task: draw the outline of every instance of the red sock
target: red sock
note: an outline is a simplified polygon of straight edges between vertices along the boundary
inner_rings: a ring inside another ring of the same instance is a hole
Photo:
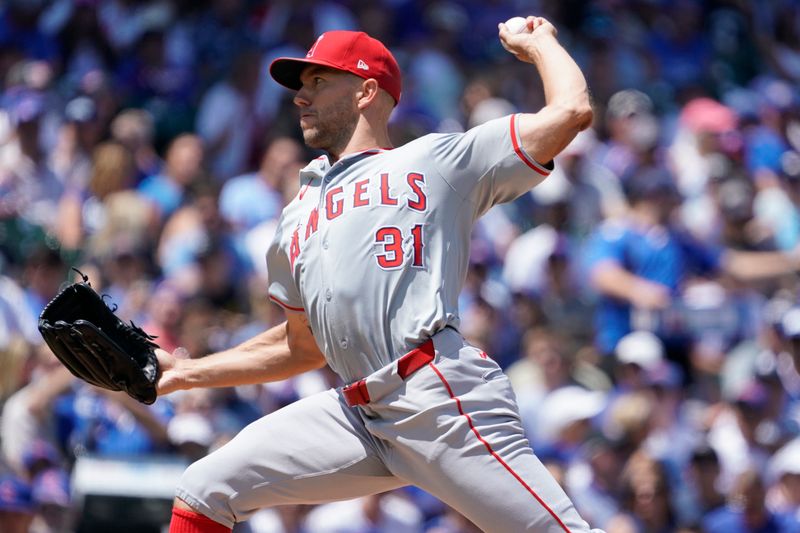
[[[170,525],[169,533],[231,533],[231,529],[220,524],[201,514],[183,509],[173,507],[172,512],[172,519]]]

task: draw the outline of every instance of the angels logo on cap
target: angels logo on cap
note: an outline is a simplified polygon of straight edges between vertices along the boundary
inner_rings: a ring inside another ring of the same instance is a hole
[[[309,50],[307,54],[306,53],[306,58],[310,58],[313,57],[316,48],[320,41],[324,38],[325,34],[321,34]]]
[[[270,66],[270,74],[280,84],[290,89],[299,90],[302,86],[300,75],[303,69],[310,64],[320,65],[352,73],[364,79],[374,78],[380,87],[391,95],[397,103],[400,99],[402,82],[399,66],[391,53],[382,43],[363,32],[345,31],[330,31],[319,36],[304,58],[296,58],[282,57],[274,60]]]

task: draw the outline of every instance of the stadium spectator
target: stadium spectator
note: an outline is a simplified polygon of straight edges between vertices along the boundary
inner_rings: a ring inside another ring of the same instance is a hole
[[[0,220],[17,217],[30,224],[52,229],[55,223],[56,206],[64,188],[57,178],[50,165],[40,136],[43,116],[47,110],[44,95],[37,91],[21,88],[15,90],[9,95],[8,111],[14,133],[13,137],[0,148]]]
[[[666,171],[652,169],[632,177],[626,185],[626,192],[631,208],[627,218],[605,222],[595,234],[587,252],[591,281],[601,296],[596,317],[597,342],[602,353],[611,354],[619,340],[633,328],[632,311],[637,310],[654,311],[667,309],[681,294],[693,276],[710,276],[723,272],[744,281],[775,277],[795,271],[799,265],[792,255],[775,252],[752,252],[703,246],[672,222],[673,211],[680,200],[671,177]],[[685,372],[689,372],[689,340],[687,331],[660,332],[670,359],[679,363]]]
[[[294,164],[299,161],[302,155],[302,147],[298,141],[287,137],[279,137],[270,142],[263,155],[257,172],[238,176],[226,181],[220,193],[220,212],[237,233],[252,229],[263,222],[277,219],[284,204],[284,182],[294,180],[295,176],[286,172],[295,170]]]
[[[149,176],[138,185],[137,189],[140,194],[152,202],[158,209],[161,220],[165,220],[182,205],[185,199],[187,188],[193,183],[203,177],[204,167],[205,149],[201,140],[197,135],[185,134],[174,139],[167,150],[163,173]]]
[[[703,526],[705,531],[728,531],[732,533],[761,530],[766,531],[775,531],[780,533],[797,531],[800,526],[800,522],[796,516],[772,513],[766,506],[765,498],[766,494],[765,488],[759,470],[749,469],[739,475],[729,497],[728,504],[724,507],[711,512],[704,517]]]
[[[205,94],[198,108],[196,130],[204,142],[208,169],[216,180],[223,181],[240,174],[249,166],[256,139],[263,134],[264,128],[256,111],[255,96],[258,80],[258,54],[254,51],[244,51],[237,55],[231,66],[230,73],[227,78],[211,87]]]
[[[133,156],[136,169],[135,185],[148,176],[158,174],[163,164],[153,145],[155,132],[153,118],[151,114],[143,110],[135,109],[121,111],[110,124],[110,132],[113,139],[127,148]]]
[[[640,451],[633,454],[622,470],[620,479],[621,505],[622,513],[612,518],[607,525],[609,531],[648,531],[652,532],[671,531],[677,529],[677,518],[672,501],[673,496],[666,471],[662,465]]]
[[[5,533],[28,533],[33,517],[34,506],[30,486],[18,477],[3,474],[0,478],[0,526]]]

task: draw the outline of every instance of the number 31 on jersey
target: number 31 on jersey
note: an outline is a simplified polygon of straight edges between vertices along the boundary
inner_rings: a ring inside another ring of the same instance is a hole
[[[423,251],[423,224],[415,224],[404,237],[402,229],[395,226],[385,226],[378,229],[375,234],[375,243],[381,246],[382,250],[375,255],[379,267],[386,270],[393,270],[405,266],[407,250],[404,245],[406,238],[411,240],[410,257],[410,266],[418,268],[424,268]]]

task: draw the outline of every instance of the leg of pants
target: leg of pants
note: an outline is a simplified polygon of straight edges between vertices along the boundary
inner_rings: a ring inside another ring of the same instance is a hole
[[[365,431],[358,414],[343,404],[337,392],[331,390],[300,400],[249,425],[227,444],[189,467],[182,478],[176,495],[199,512],[228,527],[247,519],[258,509],[284,504],[325,502],[352,498],[393,489],[406,484],[388,471],[378,455],[381,445]]]
[[[588,532],[589,527],[576,511],[567,496],[534,454],[524,436],[514,396],[507,378],[495,363],[473,347],[463,346],[449,354],[440,353],[437,345],[437,361],[415,373],[399,390],[364,408],[366,426],[375,435],[388,442],[397,442],[392,454],[387,456],[387,465],[395,475],[430,492],[456,509],[484,530],[494,533],[549,532]]]

